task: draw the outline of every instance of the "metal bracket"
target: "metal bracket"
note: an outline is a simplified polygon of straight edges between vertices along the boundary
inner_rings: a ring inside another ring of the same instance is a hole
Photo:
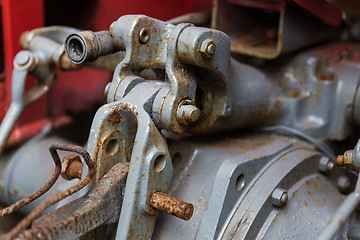
[[[144,16],[127,15],[122,17],[111,25],[110,32],[113,37],[114,43],[117,48],[126,50],[125,57],[115,70],[113,80],[108,89],[108,101],[112,102],[123,98],[127,84],[121,83],[130,76],[139,76],[143,69],[164,69],[166,74],[162,80],[167,83],[168,87],[161,90],[162,91],[154,101],[152,112],[152,118],[156,125],[171,131],[180,133],[188,130],[195,131],[201,131],[210,127],[218,117],[225,116],[230,110],[226,81],[229,75],[230,44],[229,37],[219,31],[203,28],[197,28],[190,24],[180,24],[176,26]],[[184,101],[201,110],[199,117],[195,118],[188,124],[182,124],[186,121],[179,120],[178,107]],[[204,70],[204,78],[196,77],[195,68],[200,68]]]
[[[96,182],[113,166],[119,162],[130,162],[129,174],[127,180],[123,204],[121,211],[117,233],[117,239],[147,239],[151,238],[156,218],[160,212],[150,207],[149,201],[151,194],[158,191],[167,192],[170,182],[173,169],[165,138],[161,134],[156,127],[148,113],[151,109],[153,99],[164,84],[160,82],[152,81],[138,84],[120,101],[113,102],[105,105],[98,110],[94,118],[88,142],[88,149],[97,167],[94,182]]]

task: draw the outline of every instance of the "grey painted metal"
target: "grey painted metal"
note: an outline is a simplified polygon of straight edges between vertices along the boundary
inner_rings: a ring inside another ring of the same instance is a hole
[[[354,119],[353,110],[355,106],[355,99],[360,81],[360,71],[358,67],[359,62],[357,58],[351,56],[351,52],[359,52],[359,46],[351,43],[333,43],[306,51],[290,59],[284,59],[285,63],[272,65],[268,63],[255,65],[248,65],[232,60],[230,66],[231,70],[230,79],[227,83],[230,91],[229,99],[231,99],[232,110],[228,117],[219,119],[212,129],[222,129],[240,127],[251,127],[281,125],[291,127],[315,138],[326,138],[334,140],[342,140],[352,134],[352,124],[350,124]]]
[[[279,207],[283,207],[287,203],[288,199],[288,195],[287,191],[281,188],[277,188],[272,192],[271,201],[272,205]]]
[[[11,134],[24,109],[29,105],[36,101],[47,92],[54,84],[56,79],[54,73],[49,69],[38,68],[39,62],[41,61],[39,55],[33,53],[29,51],[22,51],[15,57],[14,64],[14,68],[12,78],[12,101],[8,110],[0,126],[0,154],[2,153]],[[26,80],[29,72],[32,72],[37,78],[38,82],[32,89],[25,91]]]
[[[271,159],[282,154],[282,152],[287,150],[292,146],[288,143],[279,141],[257,148],[256,151],[250,151],[233,158],[227,159],[221,164],[217,173],[209,201],[207,209],[204,213],[202,218],[200,227],[196,239],[214,239],[217,235],[222,225],[223,225],[233,206],[244,190],[251,182],[254,175],[248,174],[249,170],[256,172],[261,172],[265,164]],[[261,152],[261,157],[257,154]],[[241,161],[239,160],[239,156],[241,156]]]
[[[327,157],[322,157],[321,159],[320,157],[319,166],[319,171],[321,171],[325,173],[329,171],[333,170],[334,166],[335,165],[333,161],[332,161]]]
[[[120,18],[110,26],[110,32],[113,37],[115,45],[119,48],[125,48],[126,52],[125,57],[115,70],[114,77],[108,91],[108,101],[110,102],[121,99],[126,85],[121,82],[130,75],[138,76],[143,69],[152,68],[162,68],[166,73],[163,80],[169,83],[169,88],[163,88],[162,92],[154,102],[152,117],[155,123],[163,128],[176,132],[182,132],[189,128],[200,130],[207,128],[219,117],[226,115],[230,108],[228,104],[226,82],[229,72],[229,40],[227,36],[219,31],[202,28],[196,28],[189,24],[180,24],[176,26],[144,16],[136,16],[128,15]],[[211,92],[204,91],[204,96],[210,94],[215,101],[200,104],[210,106],[202,110],[200,119],[196,124],[186,125],[178,121],[177,114],[177,108],[181,101],[186,100],[196,106],[196,89],[200,89],[203,84],[207,91],[209,82],[217,89]],[[204,58],[200,51],[202,42],[207,39],[211,39],[217,47],[212,58]],[[185,64],[197,66],[207,71],[208,75],[206,81],[195,77],[195,72]],[[149,39],[146,43],[139,41],[139,35],[144,28],[148,29]]]
[[[357,207],[359,206],[360,202],[360,178],[358,178],[356,185],[355,191],[346,197],[346,198],[338,209],[333,217],[328,223],[326,227],[319,237],[318,239],[321,240],[329,240],[334,238],[334,237],[344,225],[350,216],[352,214],[353,214]]]
[[[339,193],[334,185],[336,178],[344,170],[336,168],[325,177],[317,172],[317,168],[321,154],[300,148],[290,151],[282,156],[277,160],[269,163],[265,172],[258,178],[254,184],[245,191],[234,206],[232,214],[229,214],[228,220],[223,226],[217,238],[218,239],[246,239],[250,238],[263,239],[279,239],[292,237],[296,239],[313,238],[317,236],[326,223],[330,219],[333,212],[343,200],[345,198]],[[288,194],[288,203],[281,208],[273,207],[271,201],[273,189],[278,187],[287,190]],[[326,196],[330,191],[332,194]]]
[[[151,237],[153,228],[158,212],[149,206],[149,199],[152,193],[156,191],[167,192],[169,186],[172,173],[172,166],[165,139],[157,129],[150,117],[147,111],[151,109],[152,101],[161,88],[165,85],[160,82],[152,81],[141,83],[135,86],[122,100],[113,102],[103,106],[97,111],[92,125],[88,142],[88,150],[96,164],[97,168],[95,178],[95,183],[116,163],[129,161],[130,165],[124,197],[123,205],[119,219],[119,223],[116,235],[116,239],[147,239]]]

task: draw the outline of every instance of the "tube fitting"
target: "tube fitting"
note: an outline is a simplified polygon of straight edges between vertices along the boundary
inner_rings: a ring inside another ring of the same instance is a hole
[[[70,34],[67,38],[65,42],[65,51],[71,62],[78,64],[82,63],[96,60],[98,57],[110,54],[120,50],[115,47],[112,37],[109,31],[91,32],[93,31],[81,31],[81,32]]]

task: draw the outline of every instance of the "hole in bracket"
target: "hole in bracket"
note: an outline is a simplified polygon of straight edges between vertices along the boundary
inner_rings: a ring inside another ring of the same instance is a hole
[[[161,155],[157,157],[154,162],[154,168],[155,172],[161,172],[164,168],[166,164],[166,159],[164,155]]]
[[[118,141],[115,139],[111,139],[107,144],[106,149],[106,153],[109,155],[111,155],[117,152],[119,145]]]
[[[235,187],[236,190],[239,191],[245,186],[245,178],[244,174],[241,173],[237,178],[236,180]]]

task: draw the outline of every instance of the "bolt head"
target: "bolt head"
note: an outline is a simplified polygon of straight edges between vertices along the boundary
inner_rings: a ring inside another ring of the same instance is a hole
[[[197,106],[184,104],[180,103],[177,112],[177,118],[179,122],[185,125],[196,122],[200,117],[201,110],[196,107]]]
[[[216,46],[214,41],[209,39],[207,39],[203,41],[200,48],[200,51],[203,56],[203,57],[207,58],[211,58],[214,54],[216,49]]]
[[[27,64],[31,59],[30,53],[27,51],[22,51],[18,53],[15,58],[15,61],[19,66],[23,66]]]
[[[63,158],[62,163],[61,176],[66,180],[71,180],[74,178],[70,176],[69,177],[68,171],[70,166],[72,162],[77,161],[81,163],[81,160],[79,155],[75,154],[69,154]]]
[[[324,173],[328,172],[329,171],[333,170],[334,166],[334,162],[329,159],[330,158],[323,156],[325,157],[321,157],[319,163],[319,171],[323,172]]]
[[[286,204],[288,200],[288,195],[286,190],[279,188],[277,188],[273,191],[272,196],[272,204],[275,206],[281,207],[285,205],[287,205]]]

